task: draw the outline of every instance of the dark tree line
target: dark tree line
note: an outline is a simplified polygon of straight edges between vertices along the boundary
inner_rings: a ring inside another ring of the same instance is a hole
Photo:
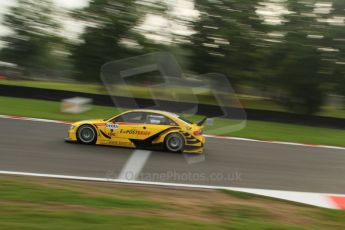
[[[345,2],[341,0],[333,0],[331,6],[317,6],[314,1],[288,1],[280,3],[286,12],[275,16],[282,21],[270,24],[259,10],[274,3],[270,1],[248,0],[195,0],[195,8],[199,13],[199,17],[189,19],[169,18],[169,7],[164,1],[106,0],[91,0],[87,7],[70,12],[61,12],[55,9],[50,0],[19,0],[17,6],[11,8],[10,12],[4,16],[4,24],[13,30],[12,34],[1,38],[5,43],[5,47],[0,50],[0,60],[18,64],[27,75],[48,73],[52,76],[62,68],[72,68],[69,75],[80,81],[99,81],[100,68],[105,62],[160,50],[169,51],[176,55],[181,64],[187,69],[197,74],[213,72],[225,73],[235,87],[249,86],[270,96],[292,111],[300,113],[313,114],[319,110],[327,94],[336,94],[345,95]],[[142,24],[148,14],[161,15],[189,26],[194,33],[190,36],[177,35],[173,33],[165,36],[180,37],[167,44],[148,39],[138,25]],[[58,19],[62,15],[81,21],[86,25],[77,43],[69,41],[61,35],[61,26]],[[283,8],[271,8],[278,11]]]

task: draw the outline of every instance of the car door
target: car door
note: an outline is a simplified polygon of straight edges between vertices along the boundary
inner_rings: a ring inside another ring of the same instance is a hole
[[[136,139],[138,135],[139,130],[141,130],[144,123],[143,118],[143,112],[127,112],[116,117],[106,122],[103,126],[99,127],[102,139],[102,144],[113,145],[117,146],[130,147],[136,147],[131,140]]]
[[[139,140],[144,140],[155,135],[164,131],[173,126],[177,126],[177,124],[169,118],[161,114],[157,113],[146,112],[143,114],[144,124],[141,125],[143,129],[139,129],[138,135],[137,138]]]
[[[142,131],[144,123],[144,113],[142,112],[130,112],[123,114],[113,119],[111,123],[116,127],[111,134],[112,140],[124,140],[137,139],[139,131]]]

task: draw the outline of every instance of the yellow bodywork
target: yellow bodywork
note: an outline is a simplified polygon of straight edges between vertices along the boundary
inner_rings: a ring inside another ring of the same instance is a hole
[[[90,125],[94,127],[97,133],[97,139],[95,144],[102,145],[120,146],[122,147],[137,148],[164,147],[165,137],[171,133],[179,133],[184,137],[185,143],[184,153],[202,153],[205,142],[205,139],[202,134],[202,126],[198,126],[197,124],[192,124],[181,119],[176,115],[165,111],[137,109],[138,110],[130,110],[115,116],[109,119],[97,119],[80,121],[72,124],[68,132],[68,136],[67,140],[73,142],[77,142],[77,129],[83,125]],[[162,115],[168,118],[172,121],[171,124],[148,124],[144,122],[137,123],[121,122],[117,122],[116,118],[131,112],[138,112]]]

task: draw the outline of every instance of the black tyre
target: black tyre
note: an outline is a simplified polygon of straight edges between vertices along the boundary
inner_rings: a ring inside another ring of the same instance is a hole
[[[77,131],[77,139],[79,143],[86,144],[95,144],[97,139],[97,134],[95,128],[90,125],[83,125],[79,127]]]
[[[165,142],[164,143],[167,150],[171,152],[183,152],[185,145],[185,140],[183,136],[181,134],[177,133],[171,133],[165,138]]]

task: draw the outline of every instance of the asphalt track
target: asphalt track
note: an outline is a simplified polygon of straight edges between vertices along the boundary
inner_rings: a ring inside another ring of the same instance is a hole
[[[345,151],[340,149],[332,149],[253,142],[238,140],[227,140],[208,138],[205,151],[205,160],[191,156],[187,157],[182,154],[177,154],[155,151],[151,154],[137,180],[207,185],[241,187],[295,191],[330,193],[345,193]],[[90,146],[64,143],[63,139],[66,135],[68,125],[30,121],[14,120],[0,118],[0,170],[37,173],[58,174],[78,176],[109,178],[116,179],[127,161],[132,154],[132,149],[102,146]],[[191,161],[200,161],[192,164]]]

